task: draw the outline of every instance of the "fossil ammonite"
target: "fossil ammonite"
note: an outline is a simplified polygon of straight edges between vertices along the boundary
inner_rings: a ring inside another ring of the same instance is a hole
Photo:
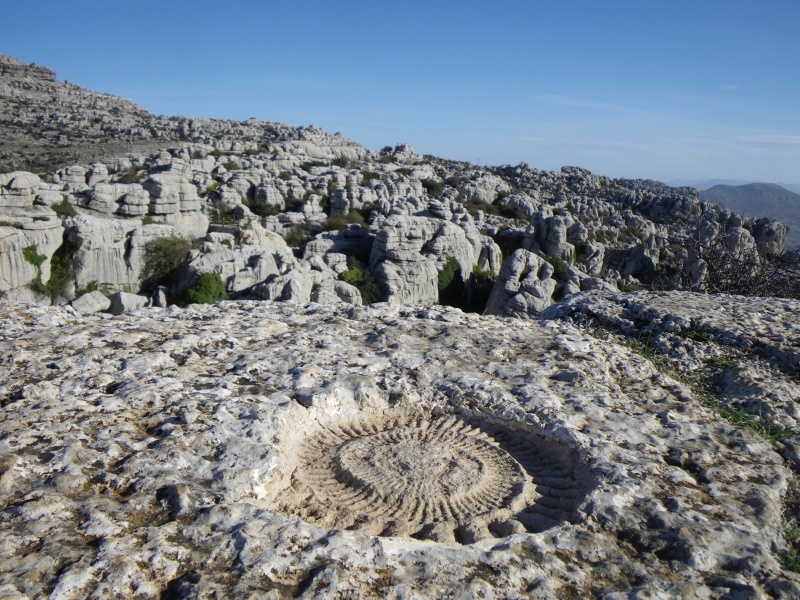
[[[404,415],[392,418],[367,418],[339,423],[321,429],[305,438],[299,453],[300,462],[292,473],[290,489],[278,499],[276,509],[331,528],[358,530],[368,534],[471,543],[485,537],[544,530],[570,517],[585,492],[564,454],[549,449],[536,437],[482,424],[477,425],[454,416],[428,418]]]

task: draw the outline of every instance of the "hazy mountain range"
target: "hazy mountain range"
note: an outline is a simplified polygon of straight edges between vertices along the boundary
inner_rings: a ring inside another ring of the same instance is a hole
[[[718,184],[706,189],[700,188],[700,198],[705,201],[718,203],[735,212],[754,217],[764,217],[773,218],[786,224],[790,228],[787,237],[787,247],[800,247],[800,195],[780,185],[767,183],[749,183],[744,185],[724,185]]]
[[[685,186],[692,187],[701,191],[709,189],[716,186],[741,186],[751,184],[762,183],[753,180],[737,179],[718,179],[677,179],[667,182],[669,186],[677,187],[681,187]],[[777,183],[773,185],[779,186],[796,194],[800,194],[800,183],[791,184],[781,183]]]

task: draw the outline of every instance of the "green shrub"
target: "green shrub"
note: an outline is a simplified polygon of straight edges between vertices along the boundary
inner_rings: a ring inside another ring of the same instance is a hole
[[[63,296],[70,279],[72,266],[72,258],[79,245],[66,241],[54,252],[50,262],[50,277],[46,285],[42,281],[41,265],[48,258],[44,255],[39,255],[35,244],[23,249],[23,256],[25,260],[36,267],[36,278],[29,284],[31,289],[40,294],[46,294],[52,297]]]
[[[305,203],[305,199],[296,199],[292,190],[290,189],[287,194],[285,201],[285,207],[286,211],[293,211],[297,212]]]
[[[582,242],[576,245],[576,258],[582,261],[589,257],[592,253],[592,246],[584,242]]]
[[[61,217],[68,217],[75,216],[76,212],[74,208],[65,198],[61,203],[56,204],[50,207],[56,212],[56,214]]]
[[[33,244],[23,249],[23,256],[24,260],[35,267],[36,271],[36,278],[31,284],[32,289],[38,292],[44,292],[44,286],[41,280],[42,273],[41,266],[48,256],[38,254],[37,245]]]
[[[483,313],[485,309],[495,282],[495,278],[490,271],[484,271],[475,264],[469,278],[468,287],[468,301],[465,310],[470,312]]]
[[[339,188],[334,180],[330,179],[327,183],[327,195],[331,195]]]
[[[335,166],[346,169],[350,167],[352,162],[350,159],[344,156],[339,156],[333,160],[332,163]]]
[[[199,195],[202,197],[206,196],[211,193],[217,190],[223,183],[219,181],[215,181],[215,182],[206,187],[203,191],[201,191]]]
[[[157,238],[147,242],[144,249],[144,262],[143,275],[153,286],[168,283],[194,244],[190,239],[178,236]]]
[[[288,245],[293,248],[299,248],[304,246],[313,236],[311,229],[307,224],[299,224],[293,226],[285,236],[285,240]]]
[[[357,224],[361,225],[365,222],[365,218],[359,211],[352,209],[345,215],[330,216],[322,223],[322,231],[342,231],[349,224]]]
[[[705,329],[699,330],[691,329],[683,333],[683,336],[689,339],[694,341],[705,342],[709,341],[713,336],[713,332],[709,329]]]
[[[366,203],[359,209],[356,211],[361,215],[365,222],[371,215],[373,211],[379,209],[376,205],[372,203]]]
[[[468,180],[467,178],[460,176],[453,175],[445,179],[445,183],[451,187],[455,188]]]
[[[454,257],[448,255],[445,265],[438,274],[439,303],[444,305],[460,307],[465,304],[465,300],[466,288],[460,264]]]
[[[197,281],[187,290],[186,294],[189,302],[197,304],[209,304],[221,301],[227,299],[227,292],[224,284],[218,272],[201,274]]]
[[[131,165],[123,175],[118,180],[119,183],[129,184],[138,182],[146,178],[148,174],[146,167],[142,165]]]
[[[241,203],[249,209],[254,214],[260,217],[272,216],[280,213],[280,210],[276,207],[267,205],[263,202],[258,202],[242,196]]]
[[[325,163],[320,161],[308,161],[300,164],[300,169],[308,172],[313,167],[324,167],[329,166]]]
[[[76,298],[91,292],[100,290],[100,286],[98,282],[94,280],[88,282],[85,288],[76,291],[75,296]]]
[[[235,162],[230,160],[225,162],[222,166],[228,171],[232,171],[237,170],[241,167]]]
[[[371,180],[376,179],[380,180],[381,177],[379,173],[373,171],[363,170],[361,172],[362,176],[362,180],[361,184],[363,185],[367,183],[367,182]]]
[[[543,258],[553,266],[554,272],[553,278],[557,281],[561,283],[565,282],[570,265],[560,257],[545,255]]]
[[[420,182],[425,189],[429,196],[434,197],[440,197],[444,190],[444,183],[438,180],[432,179],[425,179]]]
[[[371,304],[380,301],[381,297],[381,292],[379,287],[373,278],[367,267],[357,261],[353,256],[348,259],[348,270],[340,274],[340,279],[358,288],[361,294],[363,304]]]

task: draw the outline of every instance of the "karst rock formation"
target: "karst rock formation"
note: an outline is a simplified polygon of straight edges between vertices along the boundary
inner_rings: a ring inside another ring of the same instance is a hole
[[[402,598],[733,598],[800,598],[800,486],[800,328],[796,254],[784,251],[787,228],[777,221],[748,219],[699,199],[697,191],[651,181],[610,179],[574,166],[546,172],[525,164],[485,167],[419,154],[404,142],[375,151],[313,126],[154,116],[129,101],[60,82],[50,69],[0,57],[0,235],[0,596],[11,598],[205,597]]]

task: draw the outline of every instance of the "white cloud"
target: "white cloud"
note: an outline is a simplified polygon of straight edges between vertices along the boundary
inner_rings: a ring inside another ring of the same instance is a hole
[[[792,135],[755,135],[753,136],[736,136],[736,140],[753,143],[774,144],[789,145],[800,145],[800,136]]]

